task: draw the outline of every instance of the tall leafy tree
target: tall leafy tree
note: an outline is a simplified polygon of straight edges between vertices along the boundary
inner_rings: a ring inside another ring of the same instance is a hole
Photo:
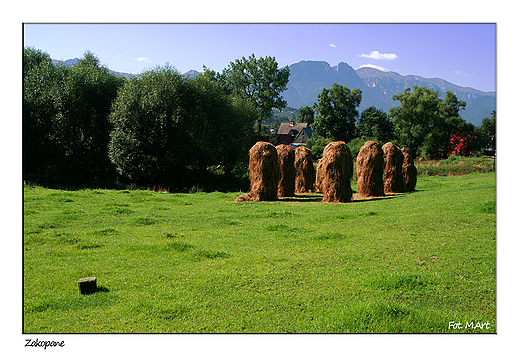
[[[108,118],[111,108],[112,101],[116,98],[118,89],[124,83],[124,78],[111,73],[106,67],[101,66],[98,58],[90,52],[86,52],[83,57],[68,70],[63,82],[58,112],[53,119],[53,138],[56,142],[61,153],[63,170],[67,176],[85,179],[108,179],[113,169],[109,161],[107,148],[109,140],[110,126]]]
[[[110,119],[113,128],[110,134],[109,151],[109,157],[119,173],[130,182],[143,185],[152,184],[164,185],[168,184],[175,185],[175,176],[184,174],[183,168],[187,166],[191,149],[189,137],[185,135],[187,122],[183,121],[185,108],[184,102],[186,97],[185,79],[171,67],[166,67],[144,72],[138,77],[130,78],[120,90],[116,99],[113,104]]]
[[[481,123],[480,127],[478,127],[476,131],[479,137],[478,144],[481,148],[487,148],[496,149],[496,111],[491,112],[491,117],[484,118]]]
[[[315,120],[312,126],[316,134],[320,136],[348,142],[355,136],[356,124],[358,113],[357,108],[360,104],[362,99],[362,91],[358,88],[351,90],[347,87],[334,82],[333,87],[328,89],[324,88],[318,96],[317,101],[313,107],[316,113]]]
[[[299,109],[296,120],[297,123],[308,123],[308,127],[314,123],[314,118],[315,114],[313,108],[309,106],[304,106]]]
[[[257,117],[258,133],[261,134],[261,128],[262,120],[271,117],[273,108],[282,109],[287,106],[287,102],[283,99],[282,92],[286,90],[290,72],[288,66],[279,69],[275,58],[270,56],[257,58],[253,54],[247,58],[243,57],[232,62],[219,76],[225,83],[229,91],[244,97],[251,101],[256,109],[257,113]]]
[[[65,72],[63,66],[54,66],[48,54],[33,48],[25,48],[23,55],[23,99],[22,132],[23,154],[23,169],[24,179],[34,178],[36,174],[41,175],[50,167],[57,156],[56,144],[52,139],[53,127],[52,120],[57,114],[60,103],[61,89]]]
[[[109,156],[120,174],[129,181],[143,185],[155,185],[167,187],[173,190],[204,183],[209,167],[222,167],[229,174],[237,163],[245,158],[251,143],[250,139],[255,112],[250,102],[226,93],[221,82],[210,74],[203,75],[187,79],[170,66],[164,66],[143,73],[137,78],[131,79],[122,87],[114,104],[110,119],[113,125],[109,147]]]
[[[431,135],[426,138],[426,143],[436,147],[436,151],[442,155],[442,157],[446,157],[450,148],[450,138],[455,134],[465,136],[474,130],[474,125],[465,121],[460,115],[460,111],[464,110],[466,105],[465,101],[459,101],[455,94],[448,90],[446,93],[445,99],[440,102],[439,107],[440,121],[433,126]],[[426,155],[427,157],[428,151],[427,150],[423,150]]]
[[[357,124],[357,134],[359,137],[374,138],[381,142],[387,142],[392,140],[394,135],[393,132],[393,125],[389,118],[387,113],[382,110],[372,106],[363,111],[359,121]]]
[[[410,154],[415,158],[426,137],[431,131],[434,125],[438,123],[441,119],[439,108],[440,104],[439,92],[425,87],[413,86],[413,92],[410,88],[406,88],[404,92],[392,96],[393,100],[400,101],[400,106],[390,108],[390,116],[395,126],[395,132],[401,145],[409,149]]]

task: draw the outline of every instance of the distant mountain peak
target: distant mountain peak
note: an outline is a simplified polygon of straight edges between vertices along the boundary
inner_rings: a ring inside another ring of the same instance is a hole
[[[466,109],[460,113],[464,119],[479,126],[483,118],[488,117],[495,108],[495,94],[476,90],[471,88],[461,87],[440,78],[426,78],[416,75],[408,75],[404,76],[394,71],[384,71],[371,67],[362,67],[356,70],[343,61],[332,67],[326,61],[301,61],[290,66],[290,76],[287,88],[282,94],[290,107],[297,108],[315,103],[318,95],[323,88],[330,88],[335,83],[345,85],[350,89],[361,88],[363,101],[357,111],[361,112],[372,105],[387,112],[390,108],[400,104],[392,99],[393,94],[403,93],[406,88],[411,88],[415,85],[429,88],[440,93],[442,99],[448,90],[453,92],[459,100],[467,102]]]
[[[442,98],[447,90],[452,91],[460,101],[466,101],[466,110],[460,112],[463,118],[476,125],[480,125],[483,119],[490,116],[492,111],[496,110],[495,92],[484,92],[471,88],[458,86],[440,78],[426,78],[416,75],[408,75],[404,76],[394,71],[384,71],[371,67],[362,67],[356,70],[344,61],[332,67],[327,61],[306,60],[289,65],[290,75],[287,90],[282,93],[289,107],[297,108],[315,103],[318,95],[324,88],[330,88],[335,83],[345,85],[350,89],[361,88],[363,101],[358,109],[360,113],[371,105],[388,112],[390,108],[400,104],[392,99],[393,94],[403,93],[406,88],[411,88],[415,85],[427,87],[440,92]],[[63,60],[52,60],[53,64],[60,63],[72,65],[80,60],[78,58]],[[201,73],[194,69],[182,74],[187,77],[193,77]],[[130,74],[117,72],[109,70],[113,73],[127,77],[134,76]]]
[[[52,63],[55,64],[61,63],[64,64],[68,65],[72,65],[78,62],[79,62],[80,59],[78,58],[72,58],[74,59],[60,60],[52,59]]]
[[[189,70],[189,71],[183,74],[186,77],[194,77],[200,74],[201,73],[195,70]]]

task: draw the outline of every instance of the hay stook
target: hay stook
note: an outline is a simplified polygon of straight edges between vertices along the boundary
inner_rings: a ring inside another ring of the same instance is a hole
[[[296,172],[295,185],[295,193],[309,193],[313,191],[316,175],[312,158],[311,150],[304,146],[298,146],[295,150],[295,168]]]
[[[404,157],[402,151],[394,144],[390,142],[384,144],[382,148],[384,154],[384,158],[385,166],[383,175],[384,187],[384,191],[386,194],[391,193],[401,193],[405,192],[403,173],[403,165]]]
[[[323,156],[319,161],[317,168],[316,179],[316,188],[324,194],[323,202],[350,202],[352,198],[352,191],[350,183],[353,173],[353,162],[351,153],[346,143],[341,141],[328,143],[323,152]]]
[[[276,146],[277,153],[280,166],[280,178],[278,184],[278,197],[294,197],[295,189],[295,179],[296,175],[295,162],[295,151],[293,147],[285,144],[281,144]]]
[[[257,142],[249,151],[249,168],[250,190],[248,193],[239,196],[235,202],[254,201],[273,201],[277,200],[278,184],[280,177],[280,166],[278,158],[278,152],[273,144],[266,142]]]
[[[385,165],[383,151],[380,145],[374,141],[367,141],[361,148],[357,157],[356,164],[357,170],[357,195],[363,197],[372,197],[383,196],[385,195],[384,188],[383,176]]]
[[[417,168],[415,167],[413,158],[408,152],[406,148],[401,148],[404,158],[403,165],[402,169],[404,182],[404,188],[406,192],[410,192],[415,191],[415,187],[417,182]]]

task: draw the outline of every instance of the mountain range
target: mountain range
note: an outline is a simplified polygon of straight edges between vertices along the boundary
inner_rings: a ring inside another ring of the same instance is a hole
[[[400,102],[392,100],[392,95],[404,92],[405,88],[411,88],[415,85],[429,88],[435,91],[439,91],[442,100],[445,96],[446,91],[451,91],[456,95],[458,100],[466,102],[466,109],[459,114],[467,121],[479,127],[484,118],[491,116],[492,111],[496,110],[496,97],[495,92],[484,92],[472,88],[458,86],[440,78],[425,78],[415,75],[404,76],[394,72],[385,72],[374,68],[364,67],[355,70],[347,64],[342,62],[332,68],[326,61],[302,61],[289,66],[290,72],[290,78],[286,90],[282,94],[290,107],[299,108],[306,105],[311,106],[316,100],[318,95],[323,88],[330,88],[335,83],[344,85],[351,89],[358,88],[362,89],[362,102],[357,111],[361,112],[372,105],[387,112],[391,107],[398,106]]]
[[[325,61],[301,61],[289,66],[290,74],[287,90],[282,93],[283,97],[287,101],[288,107],[297,108],[304,106],[311,106],[316,102],[318,94],[325,88],[331,88],[334,82],[346,86],[350,89],[358,88],[362,89],[362,101],[358,109],[360,113],[368,107],[373,106],[388,112],[391,107],[398,106],[400,102],[392,100],[392,95],[404,92],[405,88],[411,88],[415,85],[429,88],[435,91],[439,91],[442,100],[445,96],[446,91],[451,91],[456,95],[458,100],[466,102],[466,109],[461,111],[461,116],[467,121],[479,127],[484,118],[491,116],[492,111],[496,111],[496,93],[480,91],[472,88],[459,86],[439,78],[425,78],[415,75],[401,75],[395,72],[385,72],[374,68],[364,67],[354,70],[349,64],[342,62],[333,67]],[[77,58],[64,61],[53,60],[54,63],[61,62],[72,64],[78,61]],[[190,70],[183,75],[194,76],[200,73],[194,70]],[[133,75],[130,74],[112,71],[110,72],[128,77]]]

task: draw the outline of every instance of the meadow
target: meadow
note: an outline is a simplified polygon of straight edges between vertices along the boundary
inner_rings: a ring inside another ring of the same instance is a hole
[[[89,189],[72,191],[48,189],[29,185],[24,186],[23,263],[23,333],[496,333],[496,193],[495,172],[453,176],[420,176],[415,192],[374,199],[359,199],[343,204],[320,203],[321,194],[300,195],[275,202],[233,202],[240,193],[163,193],[146,190],[115,190]],[[97,276],[98,292],[88,295],[79,294],[78,279]]]

